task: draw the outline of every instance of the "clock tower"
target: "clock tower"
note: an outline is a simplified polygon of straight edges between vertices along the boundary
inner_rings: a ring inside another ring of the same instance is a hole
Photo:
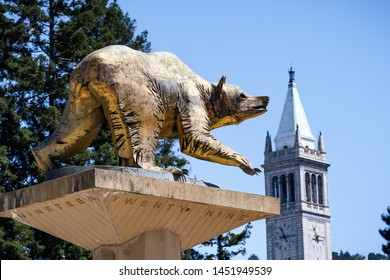
[[[288,259],[297,260],[301,259],[314,260],[324,260],[332,258],[330,234],[330,217],[328,195],[328,165],[322,132],[318,135],[317,148],[315,148],[315,139],[311,131],[300,99],[295,81],[295,72],[292,66],[289,70],[289,81],[287,94],[277,134],[274,140],[276,149],[273,149],[270,135],[267,131],[265,150],[265,159],[264,163],[265,189],[266,195],[276,197],[280,199],[281,212],[280,216],[267,219],[266,224],[267,246],[267,260],[283,260]]]

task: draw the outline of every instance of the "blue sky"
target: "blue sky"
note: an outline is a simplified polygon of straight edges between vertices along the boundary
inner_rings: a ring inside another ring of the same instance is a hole
[[[257,1],[253,0],[227,1],[173,1],[131,1],[119,0],[119,6],[137,21],[137,32],[147,29],[153,51],[169,51],[175,54],[197,73],[211,82],[217,82],[222,75],[226,75],[228,83],[238,85],[250,95],[270,95],[269,111],[261,117],[249,120],[237,126],[224,127],[211,132],[215,137],[248,158],[254,166],[260,167],[264,160],[263,153],[267,129],[274,139],[277,132],[288,84],[288,68],[292,65],[296,70],[296,83],[313,135],[323,132],[329,164],[329,188],[330,198],[332,251],[345,251],[366,255],[371,252],[381,253],[381,245],[384,241],[377,232],[386,225],[379,218],[390,204],[390,47],[390,2],[385,0],[323,1]],[[264,175],[248,176],[239,169],[189,158],[191,165],[191,176],[216,184],[226,189],[264,194]],[[255,222],[251,237],[247,244],[248,256],[253,253],[266,260],[265,221]]]

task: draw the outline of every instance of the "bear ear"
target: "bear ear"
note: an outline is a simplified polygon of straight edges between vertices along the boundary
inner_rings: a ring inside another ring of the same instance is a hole
[[[223,85],[224,85],[226,81],[226,77],[227,76],[223,75],[220,80],[216,88],[216,90],[218,93],[222,93],[223,91]]]

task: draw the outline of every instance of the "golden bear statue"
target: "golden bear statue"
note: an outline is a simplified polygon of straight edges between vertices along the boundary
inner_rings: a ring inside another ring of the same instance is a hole
[[[165,52],[143,53],[125,46],[113,45],[96,51],[85,57],[71,73],[69,98],[59,124],[54,133],[32,150],[40,168],[44,173],[54,168],[53,159],[61,160],[86,150],[105,123],[107,122],[112,134],[112,140],[118,159],[118,164],[122,166],[138,167],[151,170],[163,170],[155,164],[155,149],[159,138],[178,138],[182,152],[193,157],[222,164],[239,167],[248,174],[253,175],[261,171],[254,167],[242,156],[217,140],[210,134],[210,130],[227,125],[237,124],[245,120],[265,113],[269,100],[267,96],[251,97],[236,86],[225,83],[226,77],[222,77],[218,84],[210,83],[195,73],[173,54]]]

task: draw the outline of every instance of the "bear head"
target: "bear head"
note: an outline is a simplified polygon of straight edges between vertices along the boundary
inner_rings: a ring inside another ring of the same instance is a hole
[[[269,96],[250,96],[238,87],[233,85],[226,84],[226,76],[222,76],[218,84],[212,86],[213,88],[209,99],[206,105],[209,115],[211,125],[210,128],[213,129],[223,126],[229,125],[238,124],[245,120],[264,114],[267,110],[267,106],[269,102]]]

